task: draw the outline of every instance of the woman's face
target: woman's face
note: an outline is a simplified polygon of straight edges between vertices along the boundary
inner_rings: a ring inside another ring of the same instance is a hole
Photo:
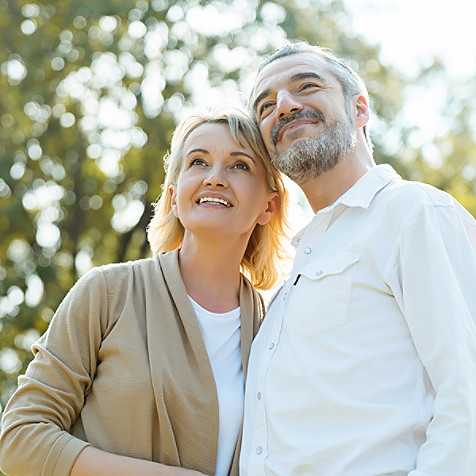
[[[266,172],[262,161],[255,154],[243,138],[244,148],[235,142],[227,124],[205,123],[196,128],[185,140],[182,167],[176,185],[170,187],[172,210],[185,228],[185,232],[204,233],[216,238],[224,236],[234,237],[241,236],[248,240],[256,224],[265,225],[269,220],[276,207],[279,198],[277,193],[269,191],[266,181]]]

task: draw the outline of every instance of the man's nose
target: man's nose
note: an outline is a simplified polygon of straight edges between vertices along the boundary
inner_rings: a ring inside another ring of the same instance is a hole
[[[278,93],[276,101],[277,101],[276,106],[277,116],[279,120],[292,115],[302,110],[303,108],[302,104],[299,103],[289,91],[283,90]]]

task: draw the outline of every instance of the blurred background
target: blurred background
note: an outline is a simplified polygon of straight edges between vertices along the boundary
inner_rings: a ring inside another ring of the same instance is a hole
[[[149,256],[145,230],[151,215],[151,204],[160,194],[164,176],[163,161],[176,123],[194,107],[245,103],[261,58],[288,41],[301,39],[330,48],[363,75],[372,99],[372,126],[376,161],[390,163],[404,178],[426,181],[452,194],[476,217],[476,44],[473,24],[476,8],[465,0],[454,0],[450,4],[424,0],[281,0],[262,2],[247,0],[211,1],[127,0],[0,0],[0,413],[31,357],[30,345],[44,332],[57,306],[78,277],[93,266]],[[296,228],[310,215],[304,199],[294,188],[292,216]]]

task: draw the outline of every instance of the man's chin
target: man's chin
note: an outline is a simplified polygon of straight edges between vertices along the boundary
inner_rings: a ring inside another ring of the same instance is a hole
[[[285,147],[282,142],[278,144],[274,151],[270,152],[272,162],[275,167],[294,181],[300,185],[304,184],[313,179],[321,176],[327,173],[332,169],[355,148],[355,131],[352,126],[352,123],[343,121],[334,121],[329,123],[325,131],[317,137],[308,137],[306,136],[295,138],[286,150],[279,151]]]
[[[274,149],[273,153],[278,154],[284,154],[289,150],[300,145],[300,144],[305,143],[311,140],[315,139],[315,137],[310,137],[301,135],[293,139],[285,138],[280,140],[276,145]]]
[[[286,175],[300,186],[304,185],[310,181],[327,173],[334,168],[343,157],[341,154],[328,154],[328,150],[321,148],[316,140],[307,137],[303,137],[293,141],[289,148],[280,154],[277,151],[270,154],[272,163],[279,171]]]
[[[294,140],[288,148],[281,152],[277,148],[271,152],[270,151],[271,161],[275,168],[295,182],[299,185],[306,183],[315,176],[315,166],[313,162],[312,154],[309,154],[309,150],[308,146],[310,139],[305,137]]]

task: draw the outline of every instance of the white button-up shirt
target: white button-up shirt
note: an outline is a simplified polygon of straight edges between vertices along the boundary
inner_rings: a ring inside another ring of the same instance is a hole
[[[448,194],[421,183],[403,181],[389,165],[381,165],[373,168],[332,205],[318,212],[306,229],[296,237],[297,254],[291,275],[273,302],[252,347],[247,381],[241,467],[241,476],[342,476],[409,475],[416,476],[476,476],[476,220]]]

